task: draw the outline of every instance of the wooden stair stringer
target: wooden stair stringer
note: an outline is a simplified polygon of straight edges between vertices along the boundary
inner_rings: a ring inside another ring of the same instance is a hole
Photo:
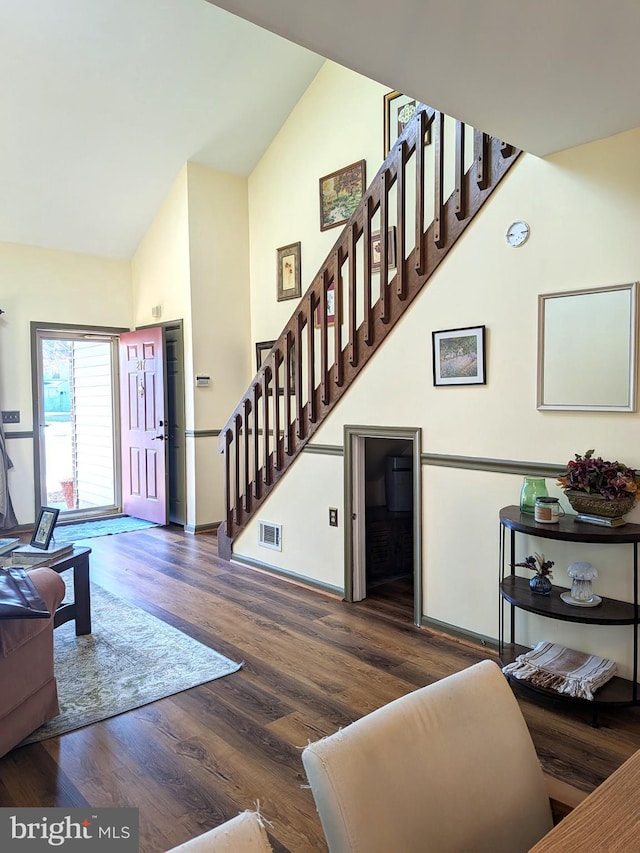
[[[336,384],[336,364],[327,371],[331,390],[329,402],[323,402],[320,383],[315,390],[315,420],[309,421],[309,402],[304,406],[302,416],[304,423],[301,437],[294,431],[292,453],[281,452],[281,466],[270,465],[270,482],[265,484],[262,467],[259,472],[261,481],[258,495],[254,494],[250,513],[242,509],[234,521],[233,536],[228,536],[226,520],[218,527],[218,544],[220,557],[231,560],[233,542],[261,507],[346,392],[425,286],[518,158],[521,152],[511,148],[505,157],[505,145],[495,137],[491,142],[491,177],[485,189],[478,186],[478,165],[475,161],[465,175],[468,215],[463,219],[458,219],[454,194],[450,196],[444,206],[444,225],[447,241],[442,248],[437,247],[433,238],[434,224],[430,225],[426,233],[426,259],[424,275],[416,270],[418,251],[416,247],[405,260],[406,296],[403,300],[395,295],[396,274],[387,285],[390,294],[388,322],[383,322],[380,315],[381,298],[373,305],[374,327],[373,344],[366,344],[364,323],[358,328],[355,349],[358,355],[357,363],[352,366],[347,358],[343,368],[343,382]]]

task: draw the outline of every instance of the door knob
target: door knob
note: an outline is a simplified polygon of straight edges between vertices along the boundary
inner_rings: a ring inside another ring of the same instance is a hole
[[[159,440],[164,441],[164,435],[161,434],[161,435],[154,436],[152,440]]]

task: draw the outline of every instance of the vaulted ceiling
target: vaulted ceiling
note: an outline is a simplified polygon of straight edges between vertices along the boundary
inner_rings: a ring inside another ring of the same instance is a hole
[[[232,173],[248,175],[325,60],[296,45],[199,0],[0,0],[0,240],[120,258],[131,257],[183,164],[189,159]]]
[[[501,0],[398,0],[384,4],[367,0],[215,0],[27,0],[0,0],[0,56],[2,132],[0,136],[0,240],[124,258],[131,257],[180,168],[189,159],[232,173],[248,174],[327,57],[541,156],[640,125],[640,97],[635,66],[640,10],[638,0],[537,0],[533,4]]]
[[[540,156],[640,126],[640,88],[637,80],[636,57],[640,18],[639,0],[533,0],[391,0],[372,3],[368,0],[326,0],[307,4],[294,0],[208,0],[278,34],[530,152]]]

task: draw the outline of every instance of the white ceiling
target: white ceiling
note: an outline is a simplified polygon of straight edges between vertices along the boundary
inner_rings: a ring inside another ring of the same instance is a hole
[[[130,259],[183,164],[190,159],[232,173],[249,174],[320,67],[324,59],[201,0],[0,0],[0,240]]]
[[[551,152],[640,126],[640,88],[635,67],[640,19],[639,0],[536,0],[530,3],[507,0],[273,0],[115,0],[0,0],[0,240],[123,258],[131,257],[182,165],[189,159],[242,175],[250,172],[326,57],[541,156]]]
[[[413,97],[536,155],[540,156],[640,126],[640,90],[637,67],[638,37],[640,33],[640,4],[639,0],[416,0],[323,0],[316,2],[286,0],[208,0],[320,54]]]

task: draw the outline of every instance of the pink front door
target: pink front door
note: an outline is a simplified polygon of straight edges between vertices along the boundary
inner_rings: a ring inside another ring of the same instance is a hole
[[[123,510],[126,514],[161,524],[167,524],[167,452],[168,430],[166,415],[164,369],[164,329],[155,327],[120,335],[120,373],[122,452],[122,478]]]

